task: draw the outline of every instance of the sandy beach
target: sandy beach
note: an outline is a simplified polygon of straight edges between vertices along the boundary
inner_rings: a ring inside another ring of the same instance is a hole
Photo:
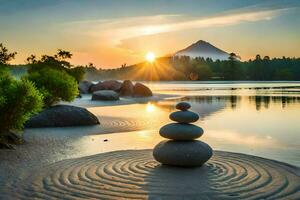
[[[85,107],[99,118],[101,124],[96,126],[56,128],[45,128],[25,129],[24,136],[26,141],[24,145],[17,146],[15,150],[0,150],[0,199],[93,199],[216,199],[298,199],[300,195],[300,169],[292,165],[264,158],[237,153],[232,153],[218,150],[234,150],[223,148],[213,133],[204,135],[201,139],[215,147],[213,158],[201,168],[193,168],[189,169],[163,166],[153,159],[151,149],[160,141],[164,139],[158,135],[159,127],[169,122],[168,115],[174,108],[174,102],[178,101],[182,96],[157,95],[150,99],[142,99],[138,101],[124,99],[118,102],[92,103],[87,95],[71,104]],[[209,107],[202,106],[196,111],[204,117],[225,108],[223,104],[217,106]],[[222,144],[226,143],[226,139],[222,138]],[[275,145],[273,143],[263,145]]]

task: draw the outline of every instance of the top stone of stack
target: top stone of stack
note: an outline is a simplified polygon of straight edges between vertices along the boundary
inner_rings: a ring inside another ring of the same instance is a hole
[[[176,109],[183,111],[187,111],[190,107],[191,109],[191,105],[189,103],[185,102],[181,102],[176,105]]]

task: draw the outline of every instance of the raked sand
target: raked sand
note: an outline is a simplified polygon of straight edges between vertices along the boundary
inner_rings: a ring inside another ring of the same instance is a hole
[[[14,198],[27,199],[37,198],[44,199],[299,199],[300,195],[300,178],[299,169],[274,161],[252,156],[241,154],[218,151],[214,151],[214,156],[204,166],[195,168],[182,168],[163,166],[157,162],[152,157],[152,150],[129,150],[125,151],[117,151],[74,159],[70,159],[55,163],[39,170],[14,187]]]

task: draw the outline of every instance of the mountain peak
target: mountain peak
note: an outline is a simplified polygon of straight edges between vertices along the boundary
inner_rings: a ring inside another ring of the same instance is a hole
[[[194,44],[209,44],[209,43],[203,40],[199,40]]]
[[[192,58],[198,57],[211,58],[214,60],[218,59],[223,60],[227,60],[229,56],[230,55],[226,52],[222,50],[203,40],[200,40],[195,43],[191,45],[186,48],[175,53],[175,56],[189,56]]]
[[[208,42],[207,42],[203,40],[200,40],[198,41],[190,46],[190,47],[193,46],[198,46],[199,48],[199,46],[203,47],[207,46],[208,47],[217,48],[218,50],[218,48],[214,46]]]

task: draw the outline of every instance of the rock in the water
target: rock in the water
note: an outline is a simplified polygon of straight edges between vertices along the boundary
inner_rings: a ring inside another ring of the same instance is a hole
[[[99,100],[112,101],[119,100],[119,94],[116,92],[112,90],[102,90],[94,92],[92,96],[92,100]]]
[[[176,109],[184,111],[187,111],[191,106],[189,103],[185,102],[181,102],[176,105]]]
[[[169,117],[171,120],[181,123],[190,123],[195,122],[199,119],[199,115],[196,113],[189,111],[177,111],[172,113],[171,113]]]
[[[94,84],[88,81],[83,81],[79,83],[78,86],[78,87],[80,94],[86,94],[90,93],[91,86]]]
[[[199,127],[192,124],[171,123],[170,123],[162,127],[159,132],[161,136],[168,139],[179,140],[192,140],[201,137],[204,131],[203,130],[203,129]]]
[[[91,87],[91,92],[93,92],[101,90],[110,90],[119,91],[121,87],[122,83],[118,81],[114,80],[108,80],[106,81],[100,82],[96,84]]]
[[[98,118],[94,115],[84,108],[66,105],[57,105],[52,107],[51,107],[44,110],[40,113],[31,118],[25,125],[26,128],[53,127],[57,127],[76,126],[93,125],[100,124]]]
[[[159,162],[163,164],[170,165],[186,167],[191,167],[200,166],[210,159],[213,153],[211,147],[207,144],[203,142],[195,140],[191,141],[183,141],[165,140],[167,141],[163,141],[156,145],[153,151],[153,155],[155,159]]]
[[[152,91],[146,86],[140,83],[136,83],[134,86],[133,91],[133,95],[136,97],[145,97],[152,96]]]
[[[122,84],[121,88],[120,89],[120,95],[123,96],[132,96],[133,94],[133,87],[134,89],[133,83],[129,80],[125,80]]]

